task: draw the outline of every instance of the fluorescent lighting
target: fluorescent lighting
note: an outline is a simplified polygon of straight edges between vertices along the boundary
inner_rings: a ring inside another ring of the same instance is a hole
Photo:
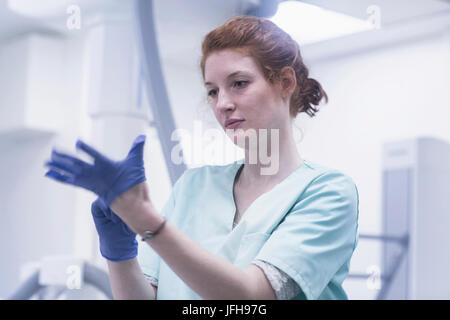
[[[350,34],[374,29],[373,24],[368,21],[359,19],[332,11],[326,10],[316,6],[296,1],[284,1],[279,4],[277,13],[269,19],[285,31],[300,44],[312,43],[326,40]]]

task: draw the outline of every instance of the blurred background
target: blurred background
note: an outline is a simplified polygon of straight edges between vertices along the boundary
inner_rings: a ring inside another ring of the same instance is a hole
[[[233,16],[246,14],[270,18],[299,42],[302,55],[312,77],[321,83],[330,98],[313,119],[302,113],[295,121],[299,152],[305,159],[343,171],[353,178],[359,190],[359,240],[344,287],[350,299],[450,299],[450,72],[450,0],[336,0],[332,1],[198,0],[134,0],[0,0],[0,260],[0,298],[61,299],[106,299],[110,297],[105,262],[98,251],[98,239],[90,213],[93,194],[46,179],[44,164],[54,146],[75,153],[75,140],[80,137],[111,157],[122,159],[137,134],[147,134],[145,164],[152,200],[160,210],[168,198],[173,184],[186,168],[210,164],[224,164],[244,157],[227,139],[206,139],[204,130],[219,127],[207,103],[200,70],[201,42],[206,34]],[[184,163],[173,163],[169,155],[175,145],[183,149]],[[175,129],[182,129],[177,141],[172,135]]]

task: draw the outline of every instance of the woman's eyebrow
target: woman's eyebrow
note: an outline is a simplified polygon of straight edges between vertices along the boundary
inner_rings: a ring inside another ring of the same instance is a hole
[[[234,76],[242,74],[246,74],[246,72],[242,71],[236,71],[232,73],[227,76],[227,80],[228,79]],[[211,85],[214,83],[209,82],[205,82],[204,84],[205,86],[207,85]]]

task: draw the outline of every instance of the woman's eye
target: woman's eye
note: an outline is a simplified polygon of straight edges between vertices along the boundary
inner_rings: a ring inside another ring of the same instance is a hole
[[[244,87],[248,82],[249,81],[235,81],[233,84],[235,87],[240,88]],[[217,90],[215,89],[208,91],[207,95],[209,96],[207,97],[211,97],[216,95],[217,94]]]
[[[211,90],[208,92],[208,96],[210,96],[215,95],[216,91],[217,90]]]
[[[238,86],[236,87],[241,87],[245,85],[247,82],[248,81],[236,81],[234,84],[236,85]],[[240,84],[242,85],[238,85],[236,84]]]

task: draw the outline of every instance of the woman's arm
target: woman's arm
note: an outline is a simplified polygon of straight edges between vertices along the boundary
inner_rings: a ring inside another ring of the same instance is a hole
[[[128,260],[115,262],[108,260],[107,261],[109,272],[110,281],[114,299],[120,300],[124,299],[143,300],[154,300],[156,297],[156,287],[149,283],[145,277],[138,263],[136,258]]]
[[[167,221],[160,233],[154,239],[146,241],[160,256],[175,273],[194,291],[204,299],[216,299],[223,300],[227,299],[246,300],[258,299],[265,300],[276,299],[275,294],[263,271],[256,266],[252,265],[245,270],[240,269],[227,261],[211,253],[180,231]]]
[[[256,299],[276,299],[274,292],[262,270],[252,264],[247,270],[242,270],[225,260],[213,254],[191,239],[169,222],[167,222],[159,234],[147,242],[175,273],[194,291],[204,299],[235,299],[239,300]],[[157,213],[148,196],[147,184],[142,182],[117,198],[111,205],[111,209],[118,214],[133,231],[141,235],[145,230],[154,231],[163,223],[163,217]]]

